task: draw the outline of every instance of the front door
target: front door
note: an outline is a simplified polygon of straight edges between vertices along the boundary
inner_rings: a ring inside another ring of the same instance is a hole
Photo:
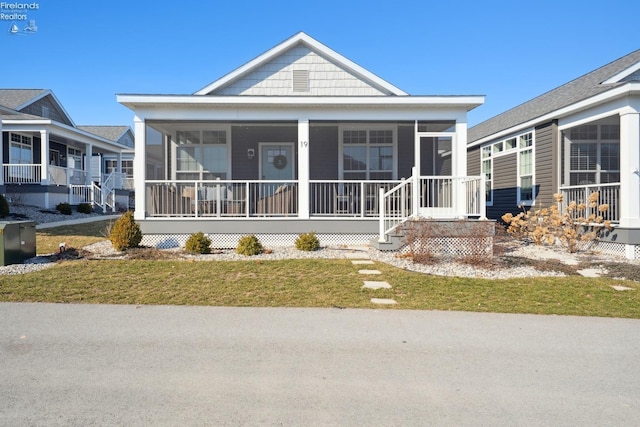
[[[453,153],[453,138],[449,136],[422,136],[420,140],[420,171],[419,198],[420,202],[419,213],[423,216],[436,218],[454,216],[454,188],[455,184],[452,179]]]
[[[262,180],[273,180],[277,181],[290,180],[294,179],[294,143],[262,143],[260,146],[260,175]]]

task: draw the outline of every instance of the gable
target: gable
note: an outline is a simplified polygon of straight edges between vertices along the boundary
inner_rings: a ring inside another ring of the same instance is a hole
[[[51,95],[48,95],[26,106],[19,111],[24,113],[51,119],[68,125],[73,127],[73,124],[66,114],[62,110],[52,97]]]
[[[383,91],[338,65],[303,44],[292,48],[234,82],[212,93],[213,95],[292,96],[372,96],[388,95],[389,91]]]

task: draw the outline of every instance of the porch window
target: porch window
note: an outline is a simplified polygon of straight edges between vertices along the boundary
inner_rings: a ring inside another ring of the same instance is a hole
[[[82,152],[78,149],[68,148],[67,154],[68,158],[67,163],[68,168],[79,170],[82,170]]]
[[[228,159],[227,132],[223,130],[207,130],[203,131],[176,131],[176,179],[183,179],[210,180],[217,179],[226,179],[228,170]]]
[[[9,163],[14,164],[32,164],[33,160],[32,153],[33,153],[32,144],[32,138],[21,134],[11,133],[10,136],[10,156]]]
[[[121,160],[121,171],[126,177],[131,178],[133,177],[133,160]],[[113,172],[117,171],[117,160],[106,160],[106,174],[110,174]]]
[[[356,129],[354,130],[343,130],[342,134],[343,168],[343,175],[345,180],[386,180],[393,179],[394,151],[394,132],[390,129]]]
[[[620,181],[620,160],[619,137],[620,128],[618,124],[590,124],[572,128],[567,132],[570,140],[569,153],[569,185],[582,185],[616,183]]]

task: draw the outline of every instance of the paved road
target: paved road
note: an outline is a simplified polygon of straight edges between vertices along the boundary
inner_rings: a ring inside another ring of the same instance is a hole
[[[279,309],[21,304],[0,304],[0,425],[345,425],[470,425],[628,426],[640,424],[640,320],[385,310]]]

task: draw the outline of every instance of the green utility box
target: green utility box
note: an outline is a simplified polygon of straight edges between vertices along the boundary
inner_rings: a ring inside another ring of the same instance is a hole
[[[36,253],[36,235],[35,222],[31,221],[0,221],[0,266],[4,266],[12,264],[19,264],[30,258],[35,257]]]

